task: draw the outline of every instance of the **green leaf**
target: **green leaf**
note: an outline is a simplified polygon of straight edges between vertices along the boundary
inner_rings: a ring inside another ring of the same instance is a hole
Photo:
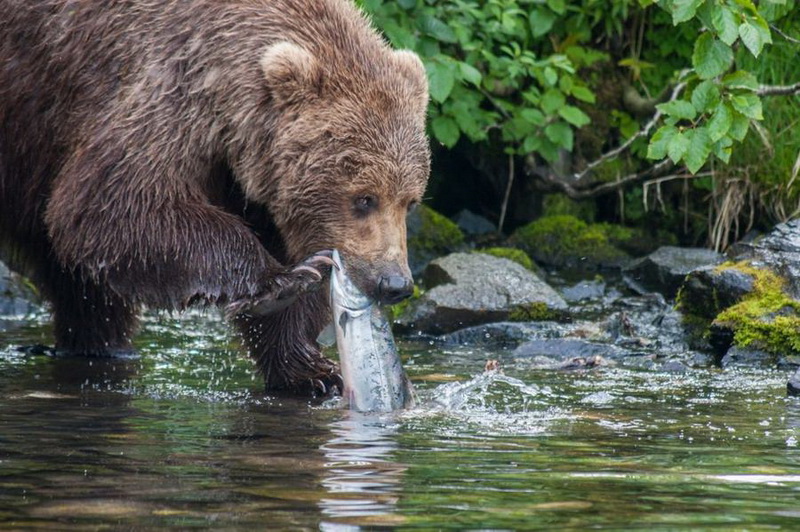
[[[730,89],[744,89],[754,91],[758,90],[759,86],[759,82],[753,74],[743,70],[738,70],[724,76],[721,81],[724,86]]]
[[[747,134],[751,120],[739,112],[732,111],[732,123],[728,133],[730,137],[738,141],[742,141]]]
[[[674,136],[679,133],[678,129],[673,126],[666,125],[658,129],[651,139],[648,147],[647,158],[657,160],[663,159],[667,154],[669,144]]]
[[[567,150],[568,151],[572,151],[573,145],[573,132],[571,127],[564,122],[558,122],[550,123],[545,129],[545,134],[548,139],[558,146]]]
[[[571,95],[580,100],[589,103],[595,103],[596,99],[594,94],[591,90],[586,87],[580,86],[574,86],[571,90]]]
[[[685,133],[685,137],[688,139],[687,146],[683,159],[689,171],[694,174],[705,164],[711,152],[712,146],[712,142],[708,132],[705,127],[699,127]]]
[[[591,119],[580,109],[573,106],[567,105],[558,109],[558,114],[569,123],[578,128],[579,128],[590,123]]]
[[[731,48],[724,43],[716,39],[709,33],[704,33],[696,41],[692,58],[692,63],[698,75],[702,79],[709,79],[722,74],[730,67],[733,61],[733,53]]]
[[[719,90],[714,82],[710,80],[706,80],[697,85],[693,91],[691,97],[692,104],[698,112],[702,112],[716,106],[719,102],[720,98],[720,94]]]
[[[672,13],[673,25],[677,25],[682,22],[689,20],[694,17],[699,6],[702,4],[704,0],[674,0],[672,3]]]
[[[397,0],[397,3],[404,9],[408,10],[416,6],[416,0]]]
[[[441,20],[428,14],[422,14],[417,21],[417,26],[420,31],[442,42],[451,43],[457,43],[457,36],[451,27]]]
[[[717,106],[712,117],[707,124],[708,132],[710,137],[713,142],[717,142],[726,135],[730,129],[733,122],[733,114],[728,105],[721,101]]]
[[[763,36],[759,30],[752,24],[748,21],[744,21],[737,29],[742,41],[754,57],[758,57],[764,46]]]
[[[529,16],[529,23],[533,37],[537,38],[547,34],[551,29],[557,17],[550,11],[546,9],[536,9],[531,12]]]
[[[667,154],[672,161],[676,164],[682,159],[688,148],[689,140],[685,134],[677,130],[676,133],[670,140],[667,146]]]
[[[539,137],[531,135],[525,138],[521,148],[521,155],[525,155],[533,152],[538,151],[541,141]]]
[[[454,70],[450,64],[446,64],[436,61],[431,61],[426,64],[426,71],[428,75],[429,83],[429,90],[431,98],[436,102],[441,103],[445,101],[450,94],[455,83],[455,79]]]
[[[722,138],[714,144],[713,149],[713,153],[721,160],[727,164],[730,160],[732,154],[732,150],[733,140],[728,136]]]
[[[565,105],[566,101],[564,94],[557,89],[552,89],[546,90],[540,101],[540,105],[543,111],[548,114],[555,114],[559,109]]]
[[[697,116],[697,111],[692,103],[684,100],[675,100],[661,104],[657,104],[656,108],[668,116],[678,119],[692,120]]]
[[[558,14],[563,14],[566,10],[566,0],[547,0],[547,4],[549,8],[553,11]]]
[[[445,116],[438,116],[432,120],[431,127],[435,138],[448,148],[452,148],[457,142],[460,136],[460,130],[457,124],[452,118]]]
[[[460,137],[461,131],[459,126],[456,120],[449,116],[440,115],[431,120],[431,129],[435,138],[449,148],[454,146]]]
[[[744,93],[731,96],[730,101],[734,109],[745,116],[752,119],[758,120],[762,120],[763,118],[762,104],[760,98],[755,93]]]
[[[736,16],[730,8],[723,4],[712,3],[712,23],[721,41],[729,46],[733,45],[739,35],[738,25]]]
[[[527,108],[520,111],[520,116],[527,122],[540,126],[544,125],[545,121],[545,118],[542,112],[537,109]]]
[[[467,63],[463,62],[459,62],[458,65],[461,78],[471,83],[476,86],[480,86],[482,79],[482,75],[480,71],[471,65]]]

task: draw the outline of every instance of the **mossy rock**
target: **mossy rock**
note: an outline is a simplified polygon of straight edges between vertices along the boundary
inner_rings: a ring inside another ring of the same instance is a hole
[[[525,251],[538,262],[560,267],[579,267],[591,269],[599,267],[611,267],[623,265],[630,258],[625,252],[613,245],[610,235],[616,238],[623,235],[618,231],[611,231],[606,224],[589,224],[571,215],[545,216],[520,228],[513,234],[510,242]]]
[[[787,281],[770,270],[757,268],[748,263],[727,263],[718,269],[733,268],[754,276],[753,291],[737,303],[720,312],[711,325],[732,330],[734,344],[741,347],[752,347],[781,355],[800,355],[800,301],[792,298],[786,292]]]
[[[409,262],[412,272],[415,276],[420,274],[428,262],[438,257],[460,249],[464,244],[464,234],[455,223],[439,213],[424,205],[419,205],[407,218],[408,235],[407,240]]]
[[[497,257],[508,259],[539,275],[541,274],[541,271],[527,253],[520,249],[511,247],[492,247],[488,248],[482,248],[475,251]]]

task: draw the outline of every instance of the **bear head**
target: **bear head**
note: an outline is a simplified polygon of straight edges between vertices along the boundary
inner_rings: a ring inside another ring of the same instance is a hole
[[[430,152],[425,130],[425,118],[428,101],[427,80],[422,62],[413,52],[392,50],[382,43],[377,48],[309,52],[305,47],[286,41],[268,46],[260,62],[275,114],[269,160],[271,178],[262,183],[244,183],[247,196],[266,203],[284,241],[288,260],[296,261],[322,249],[338,249],[356,285],[369,295],[385,303],[396,303],[411,294],[413,287],[406,246],[406,214],[422,200],[430,170]]]

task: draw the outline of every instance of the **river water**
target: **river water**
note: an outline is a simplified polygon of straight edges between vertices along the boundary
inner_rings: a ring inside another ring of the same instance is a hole
[[[149,316],[137,341],[140,358],[127,360],[60,359],[18,352],[17,346],[50,342],[46,318],[0,334],[0,528],[69,530],[191,528],[348,531],[362,528],[423,529],[719,529],[723,530],[800,529],[800,400],[786,397],[787,371],[755,369],[693,369],[680,375],[621,365],[574,371],[539,368],[504,351],[401,342],[404,363],[420,397],[420,407],[394,415],[363,415],[342,410],[335,404],[266,396],[248,360],[236,347],[217,315],[190,314],[180,318]],[[483,372],[486,359],[500,359],[502,372]]]

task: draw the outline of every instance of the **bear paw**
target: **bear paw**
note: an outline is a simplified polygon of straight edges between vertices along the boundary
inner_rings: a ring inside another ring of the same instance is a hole
[[[267,289],[254,296],[240,299],[233,302],[226,308],[229,316],[239,315],[262,316],[271,314],[286,308],[300,295],[319,287],[328,271],[334,264],[331,250],[325,250],[312,255],[293,267],[269,279]]]

